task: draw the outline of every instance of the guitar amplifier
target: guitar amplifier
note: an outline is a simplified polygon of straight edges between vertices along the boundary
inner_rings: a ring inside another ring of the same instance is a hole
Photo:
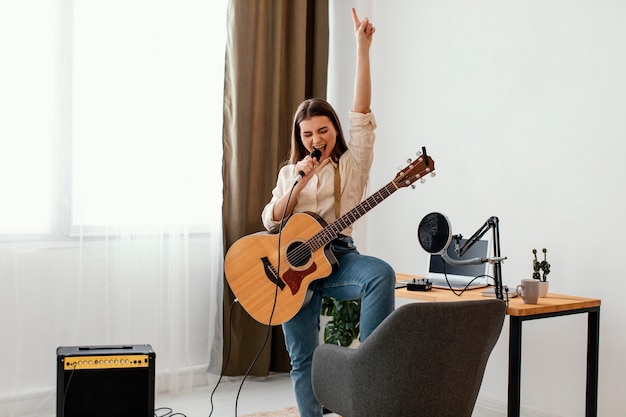
[[[155,397],[155,354],[150,345],[130,345],[126,346],[91,346],[57,347],[57,417],[153,417]]]

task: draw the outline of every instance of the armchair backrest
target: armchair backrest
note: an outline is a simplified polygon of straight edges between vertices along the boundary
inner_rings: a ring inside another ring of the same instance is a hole
[[[322,345],[316,350],[313,361],[313,384],[316,395],[324,406],[345,417],[356,416],[360,417],[388,415],[403,416],[430,416],[470,417],[481,385],[487,361],[501,331],[506,308],[503,301],[494,299],[485,300],[431,303],[411,303],[398,308],[355,350],[332,345]]]

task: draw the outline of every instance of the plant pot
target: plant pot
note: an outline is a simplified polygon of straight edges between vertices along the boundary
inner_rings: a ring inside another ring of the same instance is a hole
[[[547,281],[540,281],[539,293],[539,297],[547,297],[549,286],[549,282]]]

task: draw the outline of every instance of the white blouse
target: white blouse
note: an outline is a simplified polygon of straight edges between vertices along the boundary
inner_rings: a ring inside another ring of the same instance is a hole
[[[335,221],[335,193],[334,189],[335,179],[335,170],[339,168],[341,183],[341,196],[340,211],[341,215],[349,211],[362,202],[366,196],[369,174],[373,159],[376,123],[373,113],[366,114],[350,112],[349,117],[350,123],[348,149],[340,158],[338,164],[328,159],[322,162],[314,175],[300,192],[297,203],[292,212],[296,213],[305,212],[314,212],[321,216],[328,223]],[[273,208],[276,201],[292,190],[297,174],[295,170],[295,164],[289,164],[282,167],[278,175],[277,183],[272,192],[272,198],[262,212],[262,221],[267,230],[277,230],[280,220],[273,220]],[[352,231],[352,225],[340,233],[350,236]]]

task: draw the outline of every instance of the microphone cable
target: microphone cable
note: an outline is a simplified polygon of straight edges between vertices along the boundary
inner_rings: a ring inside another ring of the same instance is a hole
[[[232,315],[233,309],[236,303],[238,303],[238,299],[236,297],[231,304],[229,314],[229,324],[228,329],[229,331],[227,355],[226,360],[223,366],[219,377],[217,382],[210,395],[210,408],[209,417],[211,417],[213,413],[214,409],[213,398],[215,393],[221,382],[224,375],[225,370],[229,363],[232,345],[231,339],[232,337]]]
[[[267,330],[263,341],[253,360],[246,371],[240,384],[237,393],[235,403],[235,417],[238,415],[238,404],[239,398],[243,385],[268,342],[272,326],[272,321],[277,304],[278,292],[279,287],[278,282],[280,278],[281,264],[281,258],[280,253],[282,232],[287,211],[294,189],[298,182],[297,180],[290,189],[283,213],[279,224],[277,244],[277,253],[278,255],[275,282],[275,291],[272,309],[270,315],[267,326]],[[230,355],[230,345],[229,347],[229,357]]]
[[[495,277],[490,275],[486,274],[479,275],[475,277],[469,282],[468,282],[462,290],[458,291],[453,288],[448,279],[447,274],[445,270],[445,262],[443,262],[443,266],[444,276],[449,288],[455,295],[460,297],[469,287],[475,280],[481,278],[485,277],[489,278],[495,282]],[[504,298],[507,308],[509,305],[509,286],[503,286],[504,293],[505,299]],[[495,283],[494,285],[488,285],[488,287],[495,287]]]
[[[272,326],[272,321],[276,308],[279,288],[278,281],[280,279],[281,263],[281,244],[282,232],[287,211],[295,187],[304,175],[304,173],[300,171],[299,176],[291,187],[279,224],[277,244],[277,263],[275,285],[275,293],[272,308],[268,322],[267,329],[264,340],[243,377],[238,389],[235,404],[235,417],[237,417],[238,403],[240,394],[244,383],[261,354],[268,341]],[[322,152],[315,148],[310,155],[313,158],[319,160]],[[232,318],[229,327],[229,332],[232,325]],[[229,347],[229,352],[228,356],[230,356],[230,344]],[[234,300],[233,305],[238,300]],[[210,398],[212,400],[213,393]],[[211,409],[212,414],[213,409]]]
[[[173,408],[167,407],[162,407],[155,409],[155,410],[153,414],[154,417],[186,417],[186,415],[182,413],[178,412],[174,412]],[[156,414],[159,412],[163,412],[163,414]]]
[[[490,275],[486,274],[479,275],[475,277],[466,284],[463,289],[462,289],[458,291],[454,288],[453,287],[448,278],[445,266],[446,262],[442,262],[443,271],[444,273],[444,277],[449,288],[452,292],[455,295],[460,297],[470,286],[477,279],[485,277],[490,278],[495,282],[495,278]]]

